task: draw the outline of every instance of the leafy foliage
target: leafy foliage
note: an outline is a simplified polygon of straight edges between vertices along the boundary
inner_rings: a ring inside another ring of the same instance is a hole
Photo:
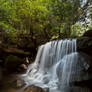
[[[88,0],[85,2],[82,0],[0,0],[0,26],[1,30],[0,31],[5,30],[5,33],[10,37],[12,41],[16,38],[22,35],[23,36],[28,35],[26,36],[30,36],[30,38],[34,44],[39,45],[40,43],[48,41],[52,39],[55,39],[67,37],[72,37],[81,36],[84,31],[91,27],[92,26],[89,26],[85,27],[84,25],[80,25],[87,21],[85,20],[88,16],[87,15],[89,14],[90,20],[91,22],[91,14],[92,9],[90,7],[90,11],[88,7],[92,6],[91,5],[91,1],[89,0]],[[16,41],[15,41],[16,43],[18,42]],[[90,13],[88,13],[89,11]],[[91,25],[91,23],[89,24]],[[18,40],[17,38],[16,40]]]

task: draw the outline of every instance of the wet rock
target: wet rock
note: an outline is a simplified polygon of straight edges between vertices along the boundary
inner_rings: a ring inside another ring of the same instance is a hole
[[[46,91],[43,89],[39,87],[35,86],[33,86],[33,85],[29,87],[24,90],[17,90],[14,88],[12,88],[8,89],[8,92],[49,92],[47,91]]]
[[[23,81],[25,80],[23,80],[19,78],[13,82],[15,84],[13,88],[18,89],[20,89],[26,85],[27,84]]]
[[[25,89],[25,92],[47,92],[47,90],[45,89],[43,89],[37,86],[32,85],[32,86],[29,87]]]
[[[6,91],[8,92],[17,92],[17,90],[13,88],[11,88]]]
[[[30,62],[29,58],[27,56],[25,62],[26,60],[26,64],[29,64]]]
[[[27,68],[28,68],[26,64],[21,64],[18,69],[18,72],[22,72],[20,73],[25,72],[26,72]]]
[[[18,71],[19,72],[23,73],[26,72],[27,69],[29,64],[33,62],[30,60],[29,59],[27,56],[23,61],[23,63],[19,66]]]
[[[71,68],[72,72],[71,70],[70,77],[69,84],[72,85],[73,85],[73,82],[82,82],[80,81],[88,80],[92,79],[92,57],[91,57],[86,54],[82,52],[78,53],[77,53],[75,57],[74,55],[75,60],[76,61],[72,63]],[[61,81],[60,83],[62,83],[62,79],[61,75],[62,77],[62,71],[63,63],[62,63],[58,66],[57,70],[57,74],[59,79],[59,81]],[[66,73],[69,73],[70,71],[69,70],[69,66],[70,62],[69,62],[66,67],[67,67],[67,69]],[[86,85],[88,84],[83,84]],[[60,85],[61,88],[61,84]]]

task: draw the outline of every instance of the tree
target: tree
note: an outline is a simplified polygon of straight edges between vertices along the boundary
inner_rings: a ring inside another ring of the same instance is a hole
[[[54,16],[54,21],[52,18],[52,22],[58,27],[58,31],[60,35],[62,31],[65,33],[66,37],[69,37],[71,33],[71,26],[73,25],[81,19],[83,19],[83,17],[82,16],[85,11],[85,9],[87,9],[89,1],[89,0],[83,5],[83,0],[52,0],[51,4],[49,8],[50,8],[51,14],[50,14],[53,18]],[[63,25],[63,30],[61,30],[61,28]]]

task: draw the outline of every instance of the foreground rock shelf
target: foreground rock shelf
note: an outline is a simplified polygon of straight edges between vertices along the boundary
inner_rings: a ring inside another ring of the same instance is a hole
[[[43,89],[37,86],[35,86],[33,85],[23,89],[21,88],[24,87],[26,85],[24,81],[15,74],[11,75],[8,75],[3,78],[2,83],[3,84],[0,89],[0,92],[48,92],[48,89]]]

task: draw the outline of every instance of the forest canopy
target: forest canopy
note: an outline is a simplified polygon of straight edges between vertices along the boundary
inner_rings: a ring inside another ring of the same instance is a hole
[[[91,0],[0,0],[0,34],[2,34],[2,39],[9,38],[9,40],[13,41],[13,43],[16,43],[19,39],[19,37],[25,37],[25,36],[29,37],[34,44],[38,44],[42,42],[43,42],[43,38],[45,42],[51,40],[59,38],[73,37],[77,37],[82,35],[83,33],[89,29],[92,29],[91,24],[92,26],[92,4]]]

